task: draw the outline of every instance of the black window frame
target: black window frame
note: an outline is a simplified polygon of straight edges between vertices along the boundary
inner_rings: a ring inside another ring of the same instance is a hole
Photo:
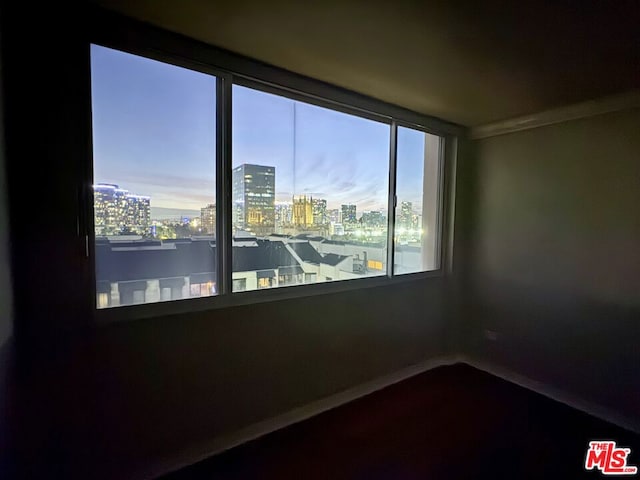
[[[95,273],[95,239],[93,219],[93,171],[92,138],[88,139],[89,153],[81,181],[81,209],[78,232],[84,239],[86,261],[90,263],[84,285],[90,285],[87,294],[93,296],[94,318],[97,323],[161,316],[239,305],[388,285],[394,283],[446,276],[452,269],[453,220],[455,189],[455,169],[458,138],[464,136],[464,127],[422,114],[248,58],[99,8],[92,8],[89,15],[90,21],[84,41],[87,58],[86,65],[90,68],[90,45],[94,44],[208,74],[216,77],[216,229],[217,255],[217,295],[99,309],[95,307],[97,292]],[[314,284],[304,283],[277,288],[232,292],[231,210],[232,166],[231,136],[232,122],[232,88],[235,84],[388,124],[390,134],[386,275]],[[439,182],[437,228],[437,248],[438,268],[434,270],[397,275],[393,273],[395,247],[393,240],[397,199],[395,193],[397,130],[401,126],[440,136]]]

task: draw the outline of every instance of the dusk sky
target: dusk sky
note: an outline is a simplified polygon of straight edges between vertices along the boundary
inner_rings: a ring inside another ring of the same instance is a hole
[[[94,183],[115,183],[133,193],[151,196],[152,207],[198,210],[215,199],[215,77],[110,49],[93,45],[91,49],[94,162]],[[356,203],[358,211],[386,209],[388,182],[389,126],[384,124],[239,86],[233,86],[233,166],[249,163],[276,166],[276,201],[290,201],[292,194],[305,194],[327,199],[329,208],[339,208],[342,203]],[[397,194],[400,201],[413,201],[415,211],[420,211],[425,133],[399,128]]]

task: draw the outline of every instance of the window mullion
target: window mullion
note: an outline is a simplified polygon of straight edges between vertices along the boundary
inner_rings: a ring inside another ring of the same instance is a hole
[[[231,203],[231,155],[232,91],[232,79],[230,75],[218,77],[217,86],[217,136],[216,147],[217,151],[216,158],[216,242],[217,264],[217,276],[218,294],[224,294],[231,293],[232,285],[232,235],[231,224],[232,220]]]
[[[391,122],[390,135],[389,168],[389,192],[387,216],[387,275],[390,279],[393,275],[394,257],[395,254],[394,243],[395,214],[397,201],[396,192],[396,168],[397,146],[397,124],[395,120]]]
[[[447,273],[451,273],[453,268],[453,242],[454,209],[456,189],[456,168],[458,145],[458,138],[452,135],[448,135],[441,138],[440,157],[440,175],[439,184],[440,192],[438,197],[439,201],[438,222],[438,268]]]

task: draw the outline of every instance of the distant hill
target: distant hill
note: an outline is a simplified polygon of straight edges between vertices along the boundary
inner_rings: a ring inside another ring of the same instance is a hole
[[[199,210],[182,209],[174,208],[155,207],[151,207],[151,218],[160,220],[169,219],[179,219],[183,217],[193,218],[194,217],[199,217],[201,213]]]

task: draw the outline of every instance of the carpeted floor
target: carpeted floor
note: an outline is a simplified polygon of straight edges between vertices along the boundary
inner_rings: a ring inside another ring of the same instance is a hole
[[[550,479],[607,478],[598,471],[585,471],[583,467],[589,440],[615,439],[618,445],[631,448],[630,465],[640,465],[640,440],[639,436],[468,366],[457,365],[435,369],[300,423],[271,434],[164,477],[165,480],[208,479],[515,479]]]

